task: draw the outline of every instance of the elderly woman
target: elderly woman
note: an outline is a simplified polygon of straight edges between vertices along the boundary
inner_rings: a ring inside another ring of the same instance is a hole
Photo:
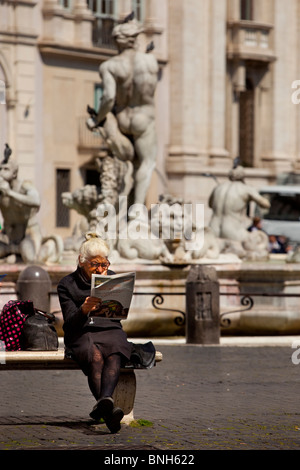
[[[78,264],[76,271],[63,278],[58,285],[57,290],[64,320],[64,337],[65,345],[79,365],[88,379],[88,383],[91,391],[97,401],[90,415],[94,420],[104,419],[107,426],[112,433],[118,432],[121,427],[120,422],[124,415],[121,409],[114,406],[112,395],[117,384],[122,363],[130,359],[132,348],[132,343],[128,342],[120,321],[108,318],[98,319],[95,324],[90,324],[88,315],[98,308],[101,300],[90,295],[92,274],[99,274],[103,275],[114,274],[108,270],[110,264],[108,260],[109,249],[106,243],[95,234],[87,234],[86,239],[82,244],[79,251]]]

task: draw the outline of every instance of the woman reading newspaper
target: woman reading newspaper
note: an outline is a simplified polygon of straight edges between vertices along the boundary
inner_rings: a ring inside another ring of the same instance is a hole
[[[119,319],[107,318],[97,318],[97,322],[93,322],[91,318],[101,305],[101,298],[91,295],[91,284],[92,274],[98,274],[105,275],[114,273],[108,270],[110,264],[108,260],[109,249],[106,243],[94,233],[86,234],[86,239],[82,244],[79,251],[78,264],[76,271],[63,278],[58,285],[57,290],[64,320],[64,341],[73,358],[77,361],[87,378],[90,389],[97,402],[90,414],[93,419],[97,420],[104,419],[107,426],[112,433],[118,432],[121,427],[120,422],[124,415],[121,409],[114,406],[112,396],[118,381],[121,365],[129,359],[132,351],[132,343],[128,342],[126,334],[123,330]]]

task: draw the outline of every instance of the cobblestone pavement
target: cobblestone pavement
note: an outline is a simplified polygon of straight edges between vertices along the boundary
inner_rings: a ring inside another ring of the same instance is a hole
[[[223,450],[295,450],[300,448],[300,365],[294,364],[291,356],[298,351],[287,344],[283,346],[197,346],[182,344],[156,346],[163,354],[163,361],[151,370],[136,371],[137,381],[137,392],[135,404],[135,426],[122,425],[121,433],[111,435],[104,424],[97,425],[88,417],[94,402],[88,388],[85,376],[79,371],[1,371],[0,414],[0,450],[107,450],[111,451],[126,450],[170,451]]]

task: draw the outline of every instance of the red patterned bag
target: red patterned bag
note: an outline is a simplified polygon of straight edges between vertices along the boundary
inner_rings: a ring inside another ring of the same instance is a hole
[[[32,314],[33,310],[33,303],[29,301],[18,301],[12,300],[5,304],[2,310],[0,317],[0,340],[5,343],[5,349],[8,351],[16,351],[21,350],[21,336],[24,323],[28,316]]]

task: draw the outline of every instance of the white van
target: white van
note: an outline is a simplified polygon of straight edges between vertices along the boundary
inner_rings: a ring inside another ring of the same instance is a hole
[[[270,201],[271,205],[270,209],[266,209],[256,206],[255,211],[255,216],[262,218],[262,228],[269,235],[286,236],[290,242],[300,243],[300,185],[277,185],[275,186],[267,186],[260,189],[259,193]]]

